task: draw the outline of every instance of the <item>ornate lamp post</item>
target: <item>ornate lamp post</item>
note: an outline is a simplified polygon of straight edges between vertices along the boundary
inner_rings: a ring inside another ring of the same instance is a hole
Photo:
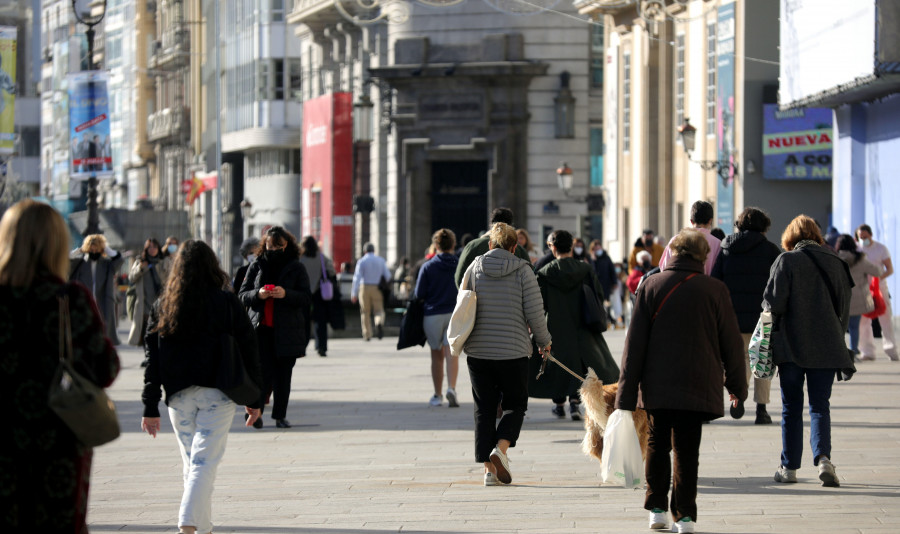
[[[691,154],[695,147],[696,128],[691,125],[688,118],[685,118],[685,122],[677,129],[678,133],[681,138],[683,148],[689,160],[700,165],[703,170],[715,170],[725,184],[730,176],[729,171],[732,171],[735,176],[739,173],[737,167],[734,163],[728,161],[710,160],[696,160],[692,159]]]
[[[78,22],[87,26],[86,35],[88,47],[88,70],[95,71],[94,58],[94,42],[95,32],[94,27],[102,22],[106,12],[107,0],[95,0],[88,2],[84,1],[72,0],[71,3],[73,11]],[[87,201],[88,221],[83,236],[100,233],[99,222],[99,212],[97,198],[98,194],[97,190],[98,180],[95,173],[91,173],[88,183],[88,197]],[[99,15],[92,15],[90,9],[95,5],[101,6]]]

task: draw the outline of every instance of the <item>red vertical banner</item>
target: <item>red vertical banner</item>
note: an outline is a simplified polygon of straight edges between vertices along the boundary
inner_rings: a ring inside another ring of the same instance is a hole
[[[302,235],[312,235],[320,242],[325,253],[333,258],[336,268],[342,263],[352,261],[353,226],[352,203],[352,93],[333,93],[306,101],[303,108],[302,173]]]

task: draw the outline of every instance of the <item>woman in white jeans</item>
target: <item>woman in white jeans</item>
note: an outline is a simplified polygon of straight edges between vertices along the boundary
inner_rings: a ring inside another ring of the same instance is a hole
[[[212,532],[211,499],[217,467],[224,454],[228,434],[237,406],[225,393],[216,387],[223,344],[231,334],[248,376],[258,387],[262,382],[256,341],[252,326],[238,299],[229,289],[229,278],[219,267],[217,259],[210,247],[201,241],[188,240],[178,251],[164,292],[150,314],[145,345],[148,359],[142,396],[144,407],[141,428],[154,438],[160,428],[159,402],[161,398],[161,387],[165,390],[170,420],[176,435],[183,462],[184,491],[180,508],[178,524],[181,532],[187,534]],[[260,416],[259,395],[246,408],[246,425],[251,426]]]

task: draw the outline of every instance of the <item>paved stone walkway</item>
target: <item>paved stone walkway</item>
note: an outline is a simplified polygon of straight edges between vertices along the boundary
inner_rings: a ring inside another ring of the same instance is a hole
[[[462,408],[430,408],[430,359],[426,349],[395,350],[396,337],[379,341],[333,340],[327,359],[315,355],[299,360],[294,370],[293,393],[288,413],[293,429],[278,430],[267,416],[264,430],[246,429],[238,413],[220,469],[214,495],[213,518],[216,533],[489,532],[648,532],[642,491],[600,485],[600,464],[580,453],[581,424],[551,416],[549,401],[532,399],[519,445],[510,454],[514,485],[503,487],[482,487],[481,465],[474,462],[471,393],[464,359],[458,387]],[[769,406],[777,424],[755,427],[751,402],[743,420],[720,419],[705,427],[701,452],[698,531],[706,533],[900,533],[900,365],[883,357],[879,361],[859,364],[860,373],[849,383],[836,383],[832,400],[834,460],[842,487],[821,488],[807,447],[798,485],[775,484],[772,477],[780,456],[779,401]],[[117,441],[96,450],[88,516],[91,532],[175,532],[182,487],[180,458],[170,424],[164,417],[162,432],[155,440],[140,432],[141,353],[133,348],[120,348],[124,369],[110,392],[118,404],[124,434]],[[624,331],[606,334],[614,354],[621,355]],[[779,398],[776,378],[772,397]]]

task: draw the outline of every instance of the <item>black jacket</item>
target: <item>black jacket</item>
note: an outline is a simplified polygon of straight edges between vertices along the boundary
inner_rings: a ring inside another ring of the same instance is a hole
[[[143,417],[159,417],[158,403],[161,397],[160,386],[165,389],[166,400],[176,393],[193,385],[215,388],[217,371],[221,356],[221,340],[224,332],[230,331],[240,351],[247,373],[254,382],[261,386],[262,382],[256,337],[246,313],[235,295],[228,290],[212,290],[208,296],[206,320],[193,322],[188,329],[169,336],[161,336],[155,331],[158,318],[158,306],[153,306],[148,323],[145,347],[148,363],[145,372],[142,399],[144,406]],[[259,408],[259,402],[250,407]]]
[[[311,296],[308,273],[298,259],[291,259],[280,271],[274,284],[285,288],[285,298],[275,299],[273,324],[276,358],[294,358],[305,356],[305,349],[308,341],[307,316],[311,309]],[[259,326],[264,312],[265,300],[258,297],[259,289],[265,285],[264,273],[268,266],[268,261],[264,255],[250,265],[239,293],[240,300],[249,310],[249,315],[254,328]]]
[[[752,333],[758,321],[762,308],[763,295],[770,273],[770,268],[780,253],[779,247],[767,240],[762,233],[754,231],[743,231],[726,236],[722,242],[722,246],[711,273],[712,277],[723,281],[729,289],[733,306],[738,319],[739,328],[742,333]]]
[[[618,278],[615,272],[615,268],[611,259],[605,251],[599,258],[595,255],[592,260],[594,271],[601,286],[602,286],[605,298],[609,299],[613,289],[617,282]]]

